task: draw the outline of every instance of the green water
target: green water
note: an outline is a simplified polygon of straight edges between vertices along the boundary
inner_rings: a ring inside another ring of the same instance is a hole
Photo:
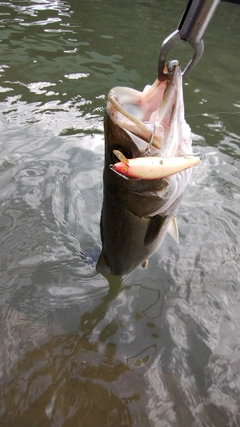
[[[159,49],[164,38],[176,28],[186,4],[183,0],[141,1],[66,1],[56,0],[10,1],[0,2],[0,220],[0,338],[0,426],[9,426],[158,427],[234,427],[240,426],[240,291],[239,256],[240,234],[240,101],[239,86],[240,6],[222,3],[205,33],[205,54],[184,83],[186,118],[194,134],[194,150],[204,155],[200,165],[194,169],[191,181],[181,203],[178,217],[180,240],[179,246],[169,237],[149,261],[148,269],[138,268],[121,282],[113,277],[107,279],[96,273],[92,262],[87,262],[82,253],[89,253],[94,258],[101,248],[99,225],[102,197],[102,174],[104,158],[103,118],[108,91],[117,84],[141,90],[156,78]],[[185,65],[192,50],[180,46],[174,50],[174,55]]]

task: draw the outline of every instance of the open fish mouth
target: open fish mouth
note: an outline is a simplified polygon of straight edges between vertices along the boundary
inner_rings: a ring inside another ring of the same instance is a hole
[[[191,131],[184,117],[184,110],[181,69],[177,61],[170,61],[166,66],[166,78],[162,81],[156,80],[153,84],[146,86],[142,92],[130,88],[118,87],[111,89],[108,96],[107,110],[113,122],[127,132],[135,144],[143,155],[149,155],[167,157],[178,157],[192,154],[192,148]]]

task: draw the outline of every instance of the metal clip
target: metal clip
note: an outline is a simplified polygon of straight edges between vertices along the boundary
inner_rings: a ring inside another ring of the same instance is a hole
[[[164,68],[166,61],[167,55],[171,48],[184,41],[188,42],[193,47],[194,51],[193,57],[187,65],[182,73],[184,77],[188,74],[201,58],[204,51],[203,35],[220,1],[221,0],[189,0],[188,4],[180,22],[177,30],[169,35],[163,42],[161,47],[158,64],[158,78],[160,81],[166,78],[166,74],[164,72]]]

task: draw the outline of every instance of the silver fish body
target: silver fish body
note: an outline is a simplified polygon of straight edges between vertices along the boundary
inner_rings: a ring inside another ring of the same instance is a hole
[[[116,173],[110,166],[118,161],[114,155],[113,150],[119,150],[128,159],[143,157],[148,153],[152,156],[172,157],[183,156],[192,153],[192,145],[190,129],[184,118],[184,111],[182,87],[182,80],[180,67],[176,65],[163,82],[156,81],[153,85],[146,87],[142,93],[128,88],[116,88],[111,90],[104,121],[105,143],[105,161],[103,177],[104,193],[101,217],[101,229],[102,251],[97,264],[97,271],[119,275],[127,274],[139,265],[144,264],[162,243],[176,216],[178,207],[185,188],[191,176],[191,169],[187,169],[174,175],[158,179],[127,179]]]

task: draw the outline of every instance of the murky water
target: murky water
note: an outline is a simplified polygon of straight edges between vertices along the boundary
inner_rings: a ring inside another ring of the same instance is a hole
[[[162,41],[177,25],[186,4],[184,0],[162,1],[64,1],[56,0],[12,1],[0,2],[0,123],[1,127],[0,156],[0,245],[1,355],[0,359],[1,385],[0,426],[71,426],[106,427],[110,426],[163,427],[236,427],[240,425],[240,293],[239,256],[240,234],[240,131],[239,56],[240,36],[239,27],[240,9],[237,5],[221,4],[206,33],[204,57],[185,82],[185,100],[187,120],[196,136],[194,150],[204,153],[204,159],[195,170],[179,210],[180,245],[176,245],[170,236],[150,260],[147,270],[138,268],[122,282],[113,277],[108,280],[95,272],[94,261],[101,247],[99,225],[102,195],[103,143],[103,118],[107,94],[111,87],[122,85],[141,89],[155,80],[159,47]],[[189,50],[179,47],[175,55],[184,63],[189,59]]]

